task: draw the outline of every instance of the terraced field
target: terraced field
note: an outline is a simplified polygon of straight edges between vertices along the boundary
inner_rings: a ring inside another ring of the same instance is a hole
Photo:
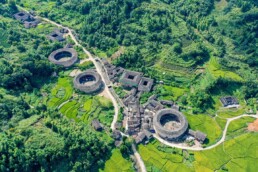
[[[244,79],[237,74],[231,71],[227,71],[221,68],[221,65],[220,65],[215,57],[212,57],[209,62],[207,66],[208,71],[211,73],[212,73],[213,76],[217,78],[220,77],[231,80],[242,82],[243,80]]]
[[[57,83],[51,91],[51,95],[49,100],[48,101],[47,105],[53,108],[59,108],[60,112],[67,117],[76,121],[76,122],[81,121],[85,122],[86,123],[90,123],[92,119],[96,118],[100,120],[100,122],[107,126],[110,126],[113,118],[114,111],[111,101],[103,97],[95,96],[94,97],[86,95],[77,95],[73,98],[73,89],[71,80],[68,76],[63,78],[59,78]]]
[[[51,91],[51,96],[52,96],[48,102],[48,106],[53,107],[58,107],[63,103],[68,100],[72,97],[73,91],[71,80],[67,77],[63,77],[65,78],[59,78],[57,84]]]

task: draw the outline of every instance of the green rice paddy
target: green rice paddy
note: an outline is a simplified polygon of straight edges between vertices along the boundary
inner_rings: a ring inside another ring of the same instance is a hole
[[[139,145],[138,149],[146,166],[147,171],[151,172],[156,171],[166,171],[170,172],[179,171],[186,172],[190,171],[203,172],[222,171],[251,172],[255,172],[258,167],[256,162],[258,157],[258,152],[253,150],[257,150],[258,144],[258,133],[246,133],[229,140],[215,148],[210,150],[194,152],[190,151],[183,153],[182,150],[176,150],[171,152],[162,150],[161,151],[160,147],[166,147],[155,141],[145,146],[143,145]]]
[[[110,159],[105,162],[104,172],[132,172],[134,171],[132,167],[132,162],[124,158],[123,157],[119,149],[114,149],[112,152],[112,157],[111,155]],[[103,172],[102,170],[99,171]]]

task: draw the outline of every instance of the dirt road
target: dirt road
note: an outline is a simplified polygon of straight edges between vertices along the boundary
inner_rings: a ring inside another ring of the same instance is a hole
[[[38,16],[36,16],[36,17],[41,19],[54,25],[58,27],[67,29],[69,32],[68,34],[74,42],[76,46],[78,46],[82,48],[85,53],[93,63],[95,66],[97,71],[100,75],[104,83],[105,87],[104,91],[105,91],[111,100],[113,104],[115,112],[111,126],[111,130],[115,130],[115,124],[118,119],[119,110],[119,106],[115,98],[110,91],[108,87],[109,86],[106,82],[105,78],[104,77],[105,73],[103,70],[103,66],[95,60],[93,56],[90,52],[86,50],[86,48],[82,46],[73,34],[72,30],[69,28],[55,22],[46,18]],[[139,164],[141,171],[142,172],[146,172],[146,169],[144,163],[141,158],[139,153],[137,151],[134,144],[132,146],[135,158],[136,158],[138,166]],[[21,7],[18,7],[21,9],[27,12],[29,11]]]
[[[214,148],[218,146],[225,141],[226,136],[228,127],[231,122],[235,120],[239,119],[243,117],[249,117],[258,118],[258,114],[254,115],[250,115],[245,114],[235,117],[231,118],[227,118],[227,122],[225,127],[223,131],[223,134],[220,140],[213,145],[212,145],[208,147],[203,148],[199,147],[193,147],[185,146],[181,144],[177,144],[169,142],[161,138],[156,134],[153,136],[157,139],[162,143],[168,146],[174,147],[182,149],[190,150],[194,151],[209,150]]]

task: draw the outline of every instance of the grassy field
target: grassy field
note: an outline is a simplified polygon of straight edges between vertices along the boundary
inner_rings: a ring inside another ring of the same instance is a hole
[[[160,145],[157,141],[154,141],[145,146],[143,145],[139,145],[138,149],[141,156],[146,165],[147,171],[179,171],[177,172],[184,171],[194,171],[192,166],[190,166],[186,163],[183,162],[187,162],[187,161],[183,155],[181,150],[177,150],[177,153],[173,154],[174,153],[168,153],[161,151],[160,152],[157,148],[162,145]]]
[[[218,118],[220,117],[215,117],[215,119],[217,123],[221,128],[223,130],[226,124],[227,120],[226,119]]]
[[[123,158],[121,153],[119,149],[114,149],[112,153],[112,155],[109,160],[106,161],[105,164],[104,170],[100,170],[100,172],[132,172],[134,171],[132,167],[132,162]]]
[[[176,87],[174,87],[165,85],[164,88],[170,95],[166,96],[163,96],[162,99],[167,100],[171,100],[175,101],[178,100],[179,97],[183,95],[186,91],[187,90],[182,88]]]
[[[206,151],[199,152],[195,152],[195,157],[196,161],[195,163],[195,167],[202,166],[208,169],[206,171],[222,170],[244,172],[248,171],[249,172],[254,172],[256,171],[258,166],[256,162],[258,157],[257,144],[258,146],[258,133],[247,133],[239,136],[233,139],[231,139],[227,141],[222,145],[214,149]]]
[[[207,134],[207,140],[205,143],[205,145],[209,145],[213,144],[221,137],[222,133],[222,129],[215,119],[207,115],[200,114],[196,115],[192,115],[185,113],[187,119],[189,123],[190,128],[194,130],[198,130],[203,132]]]
[[[233,72],[224,70],[224,68],[223,70],[215,57],[212,57],[207,65],[207,68],[210,73],[215,77],[217,77],[215,78],[221,77],[231,80],[238,81],[242,82],[243,80],[243,78],[242,78],[237,74]]]
[[[247,131],[248,124],[253,122],[255,119],[256,118],[248,117],[243,117],[230,123],[230,124],[228,128],[227,134],[228,138],[231,138],[241,134]]]
[[[245,113],[245,109],[243,108],[239,108],[237,109],[233,108],[231,109],[222,109],[217,112],[217,115],[221,118],[230,118],[235,117],[241,115]]]
[[[163,172],[164,171],[172,172],[176,171],[176,172],[180,171],[185,172],[191,171],[202,172],[222,171],[251,172],[256,172],[258,166],[256,162],[258,157],[258,133],[246,133],[229,140],[217,147],[213,149],[204,151],[190,152],[184,151],[184,154],[181,150],[169,148],[160,149],[165,146],[163,146],[156,141],[152,142],[145,146],[143,145],[139,145],[138,149],[144,161],[148,171],[152,172],[157,171]]]

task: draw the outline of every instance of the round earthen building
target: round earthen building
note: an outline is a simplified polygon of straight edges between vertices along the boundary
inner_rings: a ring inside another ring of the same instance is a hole
[[[102,87],[104,86],[100,76],[95,70],[88,70],[86,71],[81,73],[77,75],[74,79],[73,83],[75,88],[86,93],[94,93],[99,91],[104,88]]]
[[[188,123],[184,115],[180,112],[176,110],[172,109],[163,109],[159,111],[158,111],[154,117],[153,122],[154,127],[157,134],[162,138],[167,140],[174,141],[179,140],[186,132],[188,128]]]
[[[70,67],[71,66],[75,63],[76,63],[78,59],[78,55],[76,51],[72,48],[62,48],[60,49],[59,49],[55,51],[53,51],[50,55],[48,59],[53,63],[59,65],[66,67]]]

